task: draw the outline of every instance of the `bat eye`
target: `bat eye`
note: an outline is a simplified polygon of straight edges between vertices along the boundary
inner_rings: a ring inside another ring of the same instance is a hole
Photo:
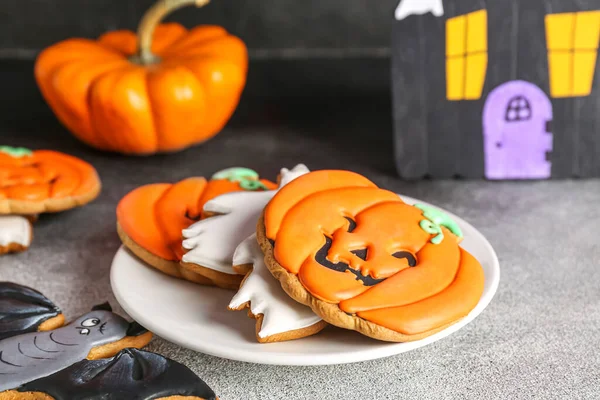
[[[92,327],[98,325],[100,322],[101,321],[97,318],[88,318],[81,323],[82,326],[87,327]]]
[[[89,329],[85,328],[83,330],[82,328],[79,332],[80,335],[89,335],[90,332]]]

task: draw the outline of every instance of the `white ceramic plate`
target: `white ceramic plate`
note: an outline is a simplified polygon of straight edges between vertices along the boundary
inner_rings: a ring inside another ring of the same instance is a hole
[[[228,359],[265,364],[288,365],[324,365],[357,362],[391,356],[421,347],[443,338],[459,330],[478,316],[490,302],[497,289],[499,281],[499,265],[497,257],[491,245],[480,232],[459,217],[449,213],[460,226],[464,234],[464,239],[461,245],[478,259],[483,267],[485,275],[484,292],[476,308],[463,320],[436,334],[418,341],[406,343],[387,343],[371,339],[354,332],[331,327],[314,336],[293,341],[264,344],[257,343],[255,336],[255,320],[248,318],[245,311],[234,312],[226,310],[234,292],[217,288],[200,286],[189,282],[169,277],[148,266],[123,247],[119,249],[114,258],[111,270],[111,284],[117,300],[128,314],[148,329],[167,340],[196,351]],[[425,203],[402,195],[407,203]]]

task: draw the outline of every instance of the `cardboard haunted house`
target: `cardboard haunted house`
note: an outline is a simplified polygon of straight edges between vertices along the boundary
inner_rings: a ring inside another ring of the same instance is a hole
[[[392,65],[396,162],[400,176],[407,178],[433,177],[438,178],[538,179],[600,176],[600,88],[598,50],[600,31],[600,0],[401,0],[396,10],[393,30]]]

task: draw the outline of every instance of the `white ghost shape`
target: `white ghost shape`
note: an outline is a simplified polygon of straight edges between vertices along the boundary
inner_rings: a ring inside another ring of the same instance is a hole
[[[242,284],[238,292],[232,299],[229,305],[229,310],[236,310],[248,303],[253,315],[263,314],[263,321],[257,336],[263,339],[275,335],[308,327],[318,323],[322,320],[308,307],[297,302],[287,295],[282,288],[280,283],[270,272],[264,261],[264,257],[256,238],[256,234],[252,234],[236,248],[233,258],[233,265],[252,264],[253,268]]]
[[[410,15],[416,14],[421,15],[430,12],[437,17],[443,16],[444,12],[442,0],[401,0],[397,7],[395,11],[395,19],[400,20],[404,19]]]
[[[10,215],[0,216],[0,247],[7,246],[14,243],[26,247],[30,246],[32,235],[32,228],[28,219],[22,216]]]
[[[221,272],[229,274],[235,274],[231,262],[236,247],[250,235],[256,231],[256,224],[265,206],[279,189],[268,191],[246,191],[234,192],[221,195],[207,202],[204,206],[203,211],[219,214],[218,215],[198,221],[182,232],[184,239],[181,246],[188,251],[182,258],[183,262],[199,265]],[[280,173],[281,179],[279,188],[284,186],[294,179],[309,172],[306,166],[300,164],[290,170],[283,168]]]

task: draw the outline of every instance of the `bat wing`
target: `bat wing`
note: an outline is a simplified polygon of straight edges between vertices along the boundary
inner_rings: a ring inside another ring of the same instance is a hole
[[[215,400],[216,396],[214,392],[207,384],[188,368],[181,364],[157,354],[131,348],[123,350],[112,358],[93,360],[83,360],[54,374],[26,384],[17,389],[20,392],[44,393],[56,399],[80,398],[159,399],[171,398],[183,396],[187,398]]]
[[[31,288],[10,282],[0,282],[0,340],[10,337],[26,333],[58,328],[64,323],[64,318],[60,309],[51,301],[41,293]]]

